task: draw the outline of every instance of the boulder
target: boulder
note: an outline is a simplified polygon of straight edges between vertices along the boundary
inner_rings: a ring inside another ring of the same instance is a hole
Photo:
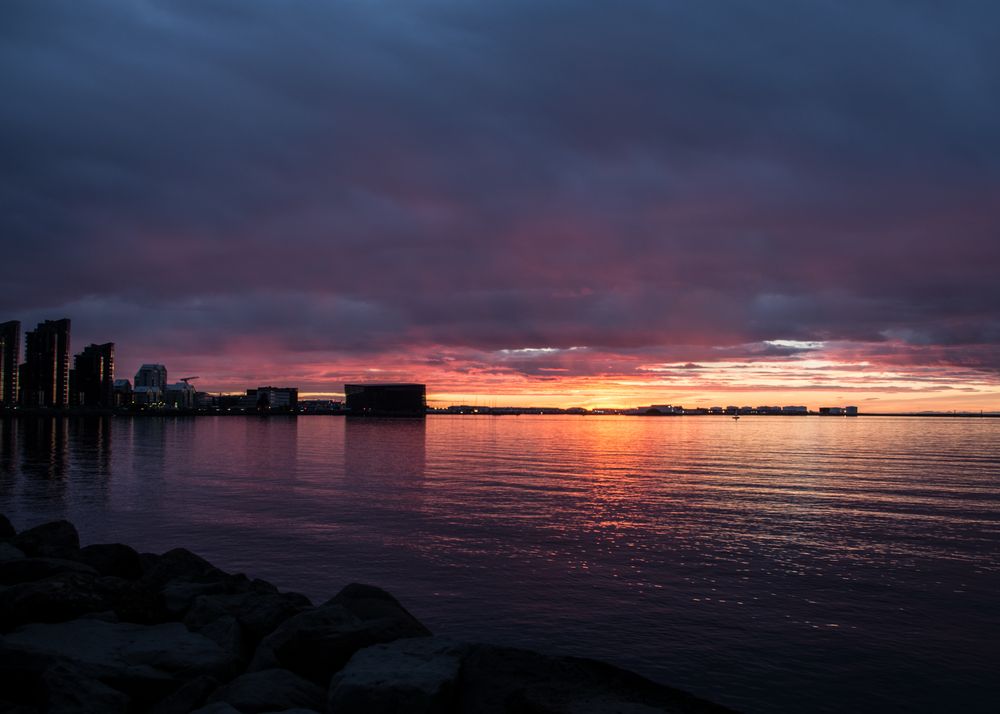
[[[331,676],[342,668],[356,651],[372,645],[394,641],[401,638],[426,636],[431,633],[399,605],[384,600],[370,610],[358,607],[358,612],[373,616],[367,619],[349,609],[346,603],[335,598],[323,606],[302,612],[285,621],[271,634],[262,640],[249,667],[250,671],[279,667],[286,668],[324,687],[328,685]]]
[[[22,559],[26,557],[23,552],[8,542],[0,541],[0,563],[12,560]]]
[[[685,692],[657,684],[638,675],[598,661],[569,657],[551,657],[525,650],[474,644],[470,648],[463,661],[460,683],[460,711],[479,714],[505,714],[512,711],[536,712],[540,714],[602,714],[606,712],[621,712],[631,714],[649,714],[668,712],[675,714],[724,714],[730,710],[695,697]]]
[[[27,555],[34,556],[76,559],[80,548],[78,531],[69,521],[61,520],[40,525],[22,532],[13,538],[13,544]]]
[[[455,711],[458,700],[458,684],[461,666],[466,647],[449,639],[434,637],[416,637],[373,646],[358,651],[341,671],[334,675],[331,681],[328,699],[328,711],[344,714],[442,714]]]
[[[202,675],[186,682],[175,691],[154,705],[148,710],[147,714],[186,714],[203,706],[211,694],[221,685],[217,679],[206,675]]]
[[[344,588],[326,604],[339,604],[345,607],[363,620],[374,620],[388,618],[401,622],[409,623],[416,630],[422,630],[424,635],[431,635],[428,630],[400,604],[398,600],[386,591],[374,586],[357,583],[351,583]]]
[[[0,562],[0,585],[9,585],[40,580],[57,575],[72,573],[79,573],[96,576],[98,572],[86,564],[76,561],[57,558],[37,557],[22,557]]]
[[[308,598],[298,593],[283,593],[264,591],[251,591],[237,594],[206,595],[198,596],[183,620],[189,627],[196,630],[208,623],[224,615],[231,615],[237,619],[254,645],[275,630],[279,625],[292,616],[312,607]]]
[[[16,531],[12,524],[4,514],[0,514],[0,540],[14,539],[16,535]]]
[[[244,714],[260,712],[275,712],[295,708],[303,708],[319,711],[323,709],[326,692],[315,684],[286,670],[280,669],[268,669],[241,675],[212,695],[211,702],[226,702]]]
[[[74,666],[58,662],[45,672],[42,679],[46,694],[45,711],[67,714],[127,714],[130,699],[124,694],[92,678],[85,676]]]
[[[204,675],[225,679],[235,672],[233,658],[211,640],[189,631],[180,622],[146,626],[129,623],[110,623],[90,618],[55,624],[30,624],[4,636],[4,647],[19,648],[23,653],[68,659],[86,676],[94,678],[133,697],[141,705],[148,705],[160,700],[175,690],[182,682]]]
[[[199,556],[183,548],[176,548],[154,558],[144,556],[141,560],[144,570],[142,577],[143,581],[155,588],[162,588],[169,582],[175,580],[204,583],[223,582],[230,576]]]
[[[113,609],[111,601],[96,585],[96,578],[92,575],[80,573],[68,573],[41,580],[19,584],[0,590],[0,631],[6,631],[23,624],[38,622],[44,623],[61,622],[79,617],[85,614]]]
[[[194,711],[190,714],[241,714],[240,712],[229,704],[224,702],[212,702]]]
[[[142,574],[142,566],[138,552],[127,545],[114,543],[116,544],[93,544],[80,549],[79,559],[93,568],[102,575],[118,577],[131,580],[138,579]]]

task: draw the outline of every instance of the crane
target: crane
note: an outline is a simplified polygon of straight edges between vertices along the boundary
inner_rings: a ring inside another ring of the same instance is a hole
[[[180,381],[184,382],[185,384],[189,384],[190,380],[194,380],[199,378],[199,376],[189,376],[191,377],[180,378],[179,382]]]

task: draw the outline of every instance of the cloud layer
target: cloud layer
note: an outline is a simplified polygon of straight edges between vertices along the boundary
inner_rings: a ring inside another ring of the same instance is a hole
[[[773,340],[821,343],[825,361],[917,371],[930,368],[989,393],[1000,373],[1000,52],[994,36],[1000,14],[992,3],[872,2],[862,8],[832,3],[768,2],[458,2],[421,0],[341,3],[149,0],[12,0],[0,8],[0,237],[4,256],[1,315],[26,321],[68,314],[78,339],[116,340],[126,373],[132,359],[174,359],[226,387],[236,380],[285,376],[322,391],[363,365],[476,392],[469,373],[518,375],[517,388],[573,391],[569,378],[615,381],[666,363],[799,362],[803,351],[768,349]]]

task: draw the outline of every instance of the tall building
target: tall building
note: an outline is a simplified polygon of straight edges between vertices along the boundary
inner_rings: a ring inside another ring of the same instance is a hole
[[[165,366],[161,364],[143,364],[135,375],[133,393],[133,403],[137,405],[151,405],[163,403],[167,386],[167,371]]]
[[[21,326],[19,321],[11,321],[0,324],[0,406],[13,406],[17,403],[18,391],[18,369],[20,357],[20,340]]]
[[[70,319],[52,320],[41,322],[35,330],[25,333],[25,361],[21,366],[19,374],[21,401],[25,406],[62,408],[69,405]]]
[[[426,413],[426,387],[422,384],[367,384],[359,385],[345,384],[346,404],[349,416],[388,417],[424,417]]]
[[[74,357],[74,367],[71,373],[71,404],[75,406],[100,407],[110,407],[114,405],[114,342],[100,345],[91,344],[82,352]]]

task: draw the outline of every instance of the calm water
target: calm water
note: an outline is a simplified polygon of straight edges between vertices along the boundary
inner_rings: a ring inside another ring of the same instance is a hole
[[[20,529],[63,516],[76,522],[85,542],[124,541],[153,552],[186,545],[226,569],[244,571],[322,601],[350,581],[374,582],[390,590],[437,633],[603,658],[748,712],[835,711],[997,711],[1000,682],[1000,419],[783,418],[463,417],[439,417],[413,422],[359,423],[335,417],[3,420],[0,447],[0,507]]]

